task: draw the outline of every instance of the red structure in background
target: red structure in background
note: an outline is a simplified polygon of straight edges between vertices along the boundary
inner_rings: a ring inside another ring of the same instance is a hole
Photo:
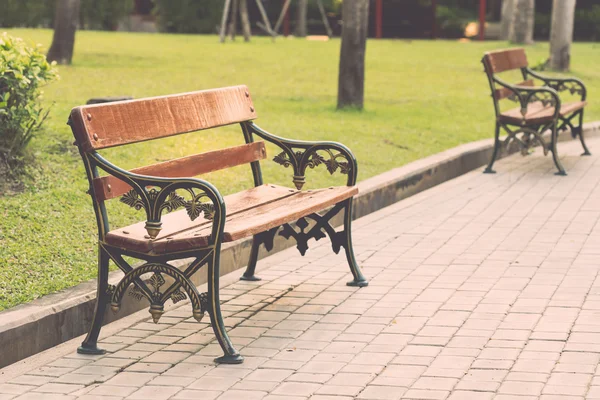
[[[486,6],[486,0],[480,0],[479,9],[479,40],[483,41],[485,36],[485,28]]]
[[[283,27],[283,33],[285,37],[289,36],[290,34],[290,13],[289,6],[284,16]]]
[[[376,38],[381,39],[382,37],[382,30],[383,8],[383,0],[376,0]]]
[[[432,0],[432,6],[431,4],[432,12],[432,29],[431,33],[432,39],[435,39],[437,36],[437,0]]]
[[[375,36],[379,39],[383,37],[382,27],[383,13],[383,0],[376,0],[375,7]],[[487,3],[486,5],[486,0],[479,0],[479,40],[484,40],[485,34],[485,22]],[[436,22],[437,8],[437,0],[432,0],[431,6],[432,12],[432,38],[436,38],[437,34],[437,26]]]

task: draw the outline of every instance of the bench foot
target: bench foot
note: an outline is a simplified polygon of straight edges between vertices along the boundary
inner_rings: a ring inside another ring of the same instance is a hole
[[[255,272],[259,254],[259,249],[261,244],[264,244],[266,250],[271,251],[273,247],[273,243],[274,237],[276,233],[279,229],[279,226],[270,230],[253,236],[253,240],[248,263],[246,270],[240,278],[240,280],[245,281],[259,281],[262,279],[254,274]]]
[[[566,171],[558,171],[557,173],[556,171],[554,175],[561,176],[567,176],[567,175]]]
[[[364,287],[368,286],[368,281],[364,278],[361,279],[363,280],[353,280],[346,283],[347,286],[354,287]]]
[[[233,355],[225,355],[214,359],[214,361],[218,364],[239,364],[243,363],[244,359],[240,354],[235,354]]]
[[[82,343],[82,345],[77,348],[77,352],[78,354],[91,355],[101,355],[106,353],[106,350],[99,348],[95,345],[93,346]]]
[[[593,155],[589,152],[589,150],[581,154],[581,156],[589,156]]]
[[[486,168],[483,172],[483,173],[488,174],[494,174],[497,172],[492,169],[488,167],[489,168]]]
[[[263,280],[259,277],[255,275],[246,276],[245,274],[238,278],[242,281],[260,281]]]

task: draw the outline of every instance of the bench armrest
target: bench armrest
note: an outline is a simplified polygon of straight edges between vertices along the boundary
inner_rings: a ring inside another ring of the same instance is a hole
[[[558,92],[568,91],[572,94],[578,94],[581,96],[581,100],[584,101],[587,95],[587,90],[584,84],[580,79],[573,77],[567,77],[563,78],[557,77],[552,77],[540,74],[534,71],[527,67],[526,73],[544,82],[544,86],[550,87]]]
[[[251,122],[247,125],[250,131],[263,139],[280,147],[283,150],[273,158],[273,161],[286,167],[292,167],[294,173],[293,182],[298,190],[301,190],[305,182],[305,173],[308,166],[312,169],[322,164],[326,166],[328,172],[333,175],[338,169],[341,174],[347,175],[347,186],[355,186],[357,177],[357,162],[355,157],[351,151],[344,145],[336,142],[322,141],[304,141],[288,139],[277,136],[267,132]]]
[[[205,219],[212,221],[212,237],[213,242],[222,233],[226,215],[225,203],[222,196],[214,186],[207,181],[195,178],[166,178],[136,174],[122,169],[109,162],[94,151],[90,156],[100,168],[130,185],[132,189],[121,197],[122,202],[138,210],[144,208],[147,218],[145,227],[151,239],[156,238],[161,229],[162,224],[161,219],[162,214],[165,210],[169,212],[181,207],[185,208],[191,220],[194,220],[202,214]],[[178,191],[186,196],[181,196]]]
[[[521,108],[521,113],[524,117],[527,114],[528,106],[531,103],[540,101],[545,106],[551,106],[555,108],[554,113],[554,118],[557,118],[560,112],[561,104],[561,100],[556,90],[547,86],[536,87],[512,85],[496,77],[495,76],[494,81],[505,88],[512,92],[512,93],[508,98],[514,101],[519,101]]]

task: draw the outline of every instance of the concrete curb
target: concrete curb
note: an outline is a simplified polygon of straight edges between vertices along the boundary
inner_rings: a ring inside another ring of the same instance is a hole
[[[11,364],[83,334],[87,331],[93,316],[95,301],[95,279],[71,288],[13,308],[0,313],[0,346],[3,350],[0,359],[0,368]],[[360,218],[434,186],[464,174],[487,163],[493,150],[493,139],[487,139],[462,145],[392,170],[359,183],[360,193],[355,200],[354,218]],[[221,260],[221,276],[246,266],[251,246],[251,238],[223,245]],[[117,316],[108,311],[105,316],[105,324],[130,315],[148,306],[147,302],[125,301]],[[583,125],[586,136],[600,135],[600,121]],[[277,236],[272,254],[295,245],[281,237]],[[198,286],[206,281],[205,269],[194,275],[194,281]],[[112,272],[109,279],[114,284],[124,275],[120,272]],[[570,138],[570,132],[565,132],[561,137],[561,141]],[[513,153],[518,149],[511,147],[508,154]],[[260,259],[268,254],[261,250]],[[335,222],[341,223],[341,217]]]

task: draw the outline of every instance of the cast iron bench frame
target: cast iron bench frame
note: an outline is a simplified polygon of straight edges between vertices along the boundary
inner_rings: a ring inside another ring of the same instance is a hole
[[[536,142],[540,144],[545,155],[550,151],[557,169],[557,175],[567,175],[557,153],[558,132],[570,128],[573,138],[579,137],[584,150],[583,155],[591,155],[584,141],[583,128],[583,116],[587,92],[586,88],[582,81],[576,78],[561,78],[542,75],[529,68],[525,51],[521,48],[485,52],[482,62],[490,85],[496,118],[495,137],[493,155],[484,173],[494,173],[493,165],[502,147],[506,148],[513,140],[520,146],[522,154],[526,155]],[[520,69],[524,81],[515,85],[511,85],[498,77],[498,73]],[[581,96],[581,101],[562,104],[558,92],[568,91]],[[500,112],[499,103],[503,98],[519,103],[519,107],[505,112]],[[551,131],[550,143],[545,142],[541,134],[547,130]],[[507,140],[500,141],[500,129],[508,134]],[[543,82],[542,86],[535,87],[532,77]],[[573,125],[572,121],[578,118],[578,125]],[[516,135],[522,134],[521,139]]]
[[[312,142],[286,139],[271,134],[252,123],[257,116],[246,85],[136,100],[76,107],[71,112],[69,121],[85,167],[98,228],[98,271],[96,307],[90,330],[77,352],[84,354],[103,354],[97,343],[106,307],[110,303],[113,311],[118,311],[125,292],[138,298],[147,297],[153,319],[156,323],[164,311],[164,303],[170,299],[174,302],[189,298],[193,308],[193,317],[200,321],[204,313],[208,311],[213,331],[225,355],[214,360],[220,363],[241,363],[243,358],[234,347],[227,334],[220,309],[219,290],[220,244],[246,236],[253,236],[250,258],[242,280],[259,280],[255,273],[260,245],[271,251],[276,233],[287,239],[294,238],[302,255],[307,251],[307,240],[329,237],[336,254],[343,246],[353,279],[347,285],[359,287],[368,285],[356,261],[352,245],[351,223],[358,168],[356,159],[348,148],[336,142]],[[240,124],[245,144],[127,171],[113,164],[97,152],[102,149],[233,124]],[[205,180],[186,177],[250,163],[255,187],[239,194],[237,209],[247,199],[267,191],[290,192],[277,200],[270,199],[252,209],[226,213],[225,199],[215,186]],[[264,142],[254,142],[256,136],[279,147],[282,151],[274,157],[274,161],[293,170],[294,189],[264,185],[259,160],[266,158]],[[131,232],[119,229],[110,231],[105,201],[120,196],[122,202],[146,213],[146,221],[131,227]],[[324,165],[330,174],[338,171],[347,175],[346,186],[302,192],[307,168],[315,168]],[[198,234],[185,236],[185,232],[176,232],[181,238],[159,238],[164,220],[179,221],[189,230],[194,226],[169,217],[185,211],[191,220],[198,219]],[[208,292],[200,293],[189,278],[205,264],[208,268]],[[280,215],[263,214],[268,221],[252,220],[248,213],[275,204],[286,207],[276,209]],[[109,263],[111,259],[126,274],[116,286],[108,284]],[[343,210],[343,231],[336,231],[330,224],[330,219]],[[194,258],[186,268],[179,269],[170,264],[172,260]],[[144,261],[141,266],[133,266],[124,260],[125,255]],[[237,231],[227,232],[227,217],[236,220]],[[140,226],[148,236],[139,239]],[[143,274],[152,274],[150,279],[142,280]],[[136,240],[128,238],[137,232]],[[165,285],[167,275],[171,284]],[[109,176],[100,176],[102,170]],[[181,207],[185,210],[170,212]],[[140,249],[137,245],[151,247]]]

